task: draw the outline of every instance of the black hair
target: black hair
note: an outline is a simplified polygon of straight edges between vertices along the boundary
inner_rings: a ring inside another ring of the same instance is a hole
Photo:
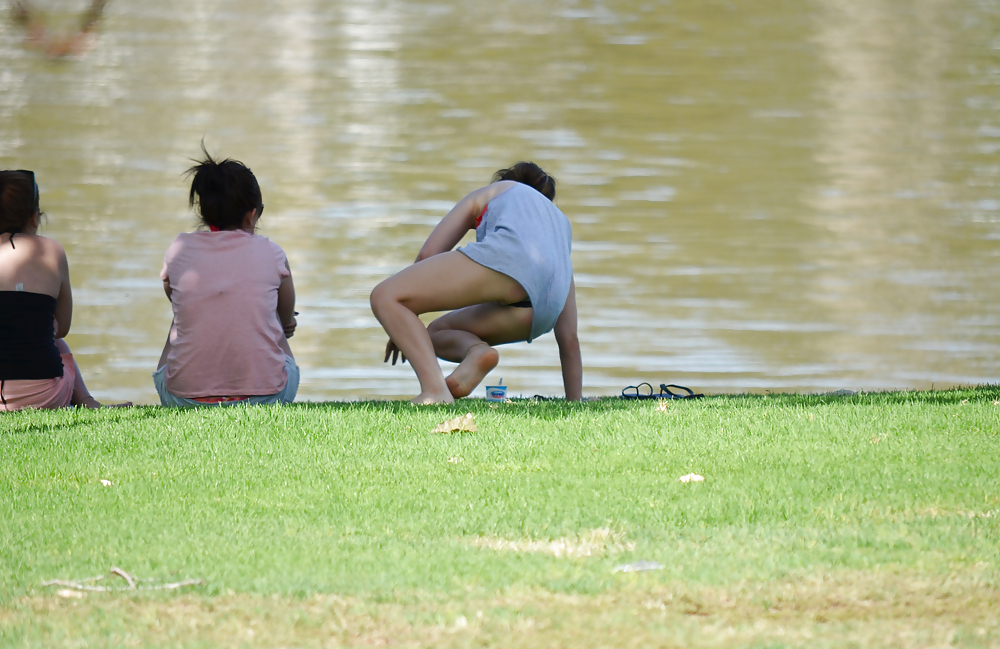
[[[229,159],[217,161],[212,158],[202,141],[203,161],[195,160],[196,165],[187,170],[186,175],[193,175],[189,198],[189,206],[193,208],[197,201],[199,214],[203,224],[222,230],[233,230],[242,227],[244,217],[249,210],[262,208],[261,193],[257,180],[251,170],[240,161]]]
[[[0,172],[0,233],[21,233],[36,212],[40,213],[38,189],[32,172],[5,170]]]
[[[533,162],[520,161],[508,168],[499,170],[493,175],[492,181],[511,180],[530,186],[546,196],[550,201],[554,201],[556,189],[556,180]]]

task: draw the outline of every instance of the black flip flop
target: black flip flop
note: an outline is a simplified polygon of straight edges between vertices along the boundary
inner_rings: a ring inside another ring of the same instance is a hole
[[[702,398],[706,395],[700,393],[698,394],[694,393],[690,388],[674,384],[660,384],[661,393],[660,393],[659,398],[681,399],[691,399]],[[670,390],[671,387],[685,392],[688,394],[679,394]]]
[[[628,386],[622,390],[622,398],[631,400],[636,399],[640,400],[647,399],[691,399],[704,397],[704,394],[696,394],[689,388],[674,384],[660,384],[660,394],[653,394],[653,388],[647,381],[634,386]],[[642,393],[641,386],[647,386],[649,390],[648,393]],[[669,390],[672,388],[686,392],[688,394],[682,394]]]

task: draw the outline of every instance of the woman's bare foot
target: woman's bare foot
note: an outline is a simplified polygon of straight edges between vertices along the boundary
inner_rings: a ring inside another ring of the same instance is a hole
[[[418,396],[411,400],[410,403],[417,405],[426,405],[446,403],[453,403],[454,399],[451,394],[447,393],[442,394],[421,392]]]
[[[468,352],[465,358],[459,365],[446,379],[446,383],[453,397],[460,398],[468,396],[482,381],[488,373],[496,367],[499,361],[499,352],[485,343],[474,345]]]

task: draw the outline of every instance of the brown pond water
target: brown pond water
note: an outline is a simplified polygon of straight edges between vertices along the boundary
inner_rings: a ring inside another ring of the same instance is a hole
[[[519,159],[535,159],[560,180],[558,203],[573,222],[586,395],[616,394],[627,384],[677,382],[708,392],[915,388],[1000,381],[1000,5],[992,0],[521,1],[487,2],[261,0],[110,0],[94,49],[75,59],[54,61],[24,47],[22,33],[5,15],[0,21],[0,167],[35,169],[49,219],[44,232],[66,245],[77,304],[69,342],[97,398],[155,402],[151,378],[171,317],[158,277],[164,251],[176,232],[194,228],[182,175],[203,136],[211,152],[248,162],[262,183],[266,206],[262,229],[288,252],[299,294],[300,327],[292,343],[303,372],[299,400],[413,396],[418,386],[410,368],[382,365],[385,337],[367,306],[371,287],[410,262],[433,225],[465,193],[487,182],[493,170]],[[515,394],[562,394],[555,343],[548,335],[532,344],[509,346],[489,381],[502,377]],[[52,24],[69,25],[84,2],[38,0]]]

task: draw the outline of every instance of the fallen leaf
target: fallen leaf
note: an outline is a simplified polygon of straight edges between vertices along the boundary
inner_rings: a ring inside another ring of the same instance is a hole
[[[665,412],[667,411],[669,407],[669,403],[665,401],[660,401],[660,402],[656,408],[657,413],[658,412]]]
[[[474,415],[470,412],[465,415],[449,420],[443,422],[434,428],[430,433],[449,433],[458,431],[475,432],[478,430],[474,420]]]
[[[700,482],[706,480],[703,476],[693,473],[679,477],[679,481],[683,483],[692,482]]]
[[[104,479],[100,479],[101,484],[106,487],[112,485],[112,482],[108,480]]]
[[[68,589],[59,589],[56,594],[62,598],[70,598],[79,599],[84,597],[83,593],[76,590]]]
[[[456,463],[454,464],[460,463],[464,461],[461,457],[450,457],[448,460],[449,463]]]

